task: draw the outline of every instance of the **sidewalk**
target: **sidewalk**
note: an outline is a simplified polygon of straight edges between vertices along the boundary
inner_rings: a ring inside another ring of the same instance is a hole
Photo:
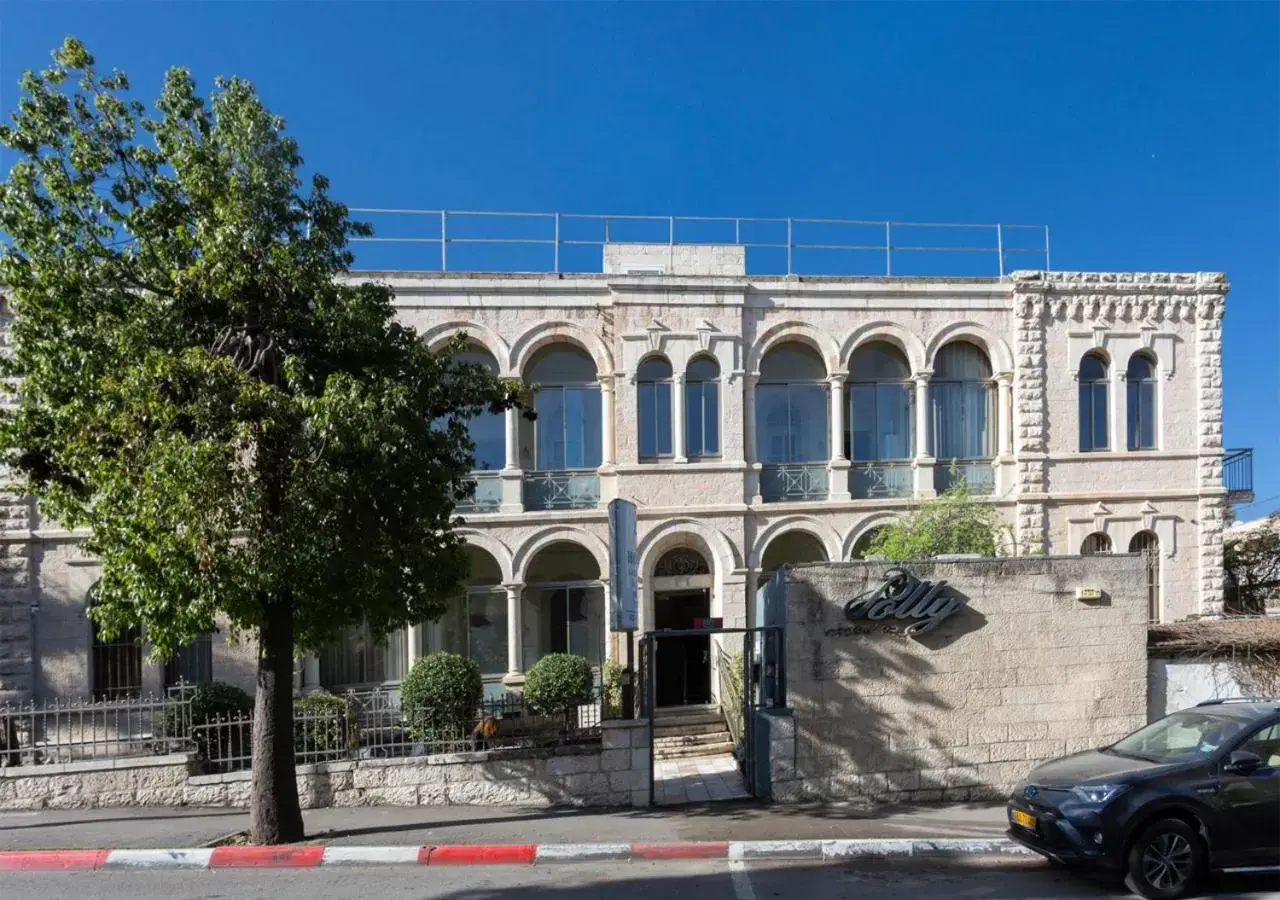
[[[517,809],[486,807],[373,807],[320,809],[303,812],[308,839],[333,847],[373,847],[460,844],[566,844],[848,840],[863,839],[1000,838],[1007,827],[1002,805],[979,804],[938,807],[869,809],[840,805],[766,806],[754,803],[720,803],[698,806],[609,811],[560,809]],[[249,826],[248,812],[222,809],[138,809],[118,810],[57,810],[0,814],[0,851],[74,849],[148,849],[201,847]]]

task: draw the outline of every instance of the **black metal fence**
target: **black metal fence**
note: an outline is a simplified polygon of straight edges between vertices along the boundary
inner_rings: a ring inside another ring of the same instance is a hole
[[[294,757],[299,764],[337,760],[404,757],[494,749],[529,749],[598,740],[604,713],[602,689],[596,688],[589,702],[564,712],[547,713],[534,708],[520,693],[482,702],[472,717],[445,717],[430,709],[404,710],[398,692],[382,690],[347,693],[341,701],[315,705],[296,701],[293,728]],[[166,697],[138,698],[106,702],[68,701],[0,707],[0,766],[34,765],[145,756],[195,751],[209,773],[249,768],[251,761],[252,714],[193,723],[188,693],[180,689]]]

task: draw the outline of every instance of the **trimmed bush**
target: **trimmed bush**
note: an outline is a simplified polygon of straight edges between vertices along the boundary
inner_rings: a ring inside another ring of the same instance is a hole
[[[622,683],[623,669],[621,665],[613,661],[606,661],[602,668],[602,680],[604,696],[604,713],[606,718],[620,718],[622,713],[623,699],[623,687]]]
[[[469,737],[483,696],[483,684],[478,665],[471,659],[452,653],[439,652],[417,659],[401,684],[401,702],[406,732],[417,741],[462,740]]]
[[[358,734],[357,713],[354,703],[344,697],[323,691],[296,698],[294,704],[294,741],[295,753],[308,755],[307,761],[339,757],[358,746]]]
[[[590,703],[593,697],[593,676],[590,664],[584,657],[568,654],[550,654],[540,659],[526,675],[524,687],[525,698],[536,711],[544,714],[567,713],[576,707]]]

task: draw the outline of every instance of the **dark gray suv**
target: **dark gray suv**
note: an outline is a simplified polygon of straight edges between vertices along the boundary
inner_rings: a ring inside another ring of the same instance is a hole
[[[1280,871],[1280,700],[1243,699],[1212,701],[1167,716],[1105,748],[1075,754],[1038,766],[1008,800],[1009,837],[1059,863],[1108,869],[1123,874],[1129,889],[1147,899],[1170,900],[1184,896],[1208,871]]]

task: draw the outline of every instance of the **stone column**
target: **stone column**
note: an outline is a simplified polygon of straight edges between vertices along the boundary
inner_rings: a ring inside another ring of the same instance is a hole
[[[614,433],[615,423],[614,380],[612,375],[604,375],[599,381],[601,392],[601,413],[602,467],[613,467],[616,463]]]
[[[930,425],[929,385],[932,374],[932,370],[923,370],[912,375],[914,383],[915,429],[914,494],[919,498],[935,497],[934,471],[935,459],[932,453],[932,438]]]
[[[521,412],[513,407],[505,411],[505,461],[504,468],[500,474],[501,490],[501,511],[505,513],[519,512],[523,510],[522,494],[523,474],[520,466],[519,453]]]
[[[1026,273],[1025,278],[1016,280],[1013,305],[1016,330],[1014,400],[1014,452],[1017,458],[1016,466],[1017,520],[1016,535],[1019,555],[1038,555],[1049,552],[1049,522],[1045,496],[1047,488],[1046,467],[1047,440],[1045,424],[1047,417],[1045,320],[1047,309],[1045,295],[1049,288],[1044,273]]]
[[[1221,275],[1200,275],[1202,294],[1196,298],[1196,342],[1198,390],[1198,437],[1199,497],[1198,506],[1199,538],[1199,614],[1208,617],[1220,617],[1224,610],[1224,561],[1223,534],[1226,525],[1227,491],[1223,478],[1223,408],[1222,349],[1223,281]],[[1209,286],[1204,286],[1204,279],[1210,279]]]
[[[688,461],[685,428],[686,403],[685,392],[685,373],[678,373],[673,376],[672,395],[672,443],[673,461],[677,463],[684,463]]]
[[[508,651],[508,679],[522,676],[522,657],[523,639],[522,616],[522,584],[511,583],[504,585],[507,597],[508,633],[507,637]]]
[[[756,432],[756,389],[759,377],[758,373],[745,373],[743,379],[743,405],[744,459],[748,468],[745,491],[745,499],[748,504],[757,505],[762,502],[760,490],[760,466],[757,459]]]
[[[839,373],[828,376],[830,395],[829,433],[830,447],[828,498],[834,500],[846,500],[851,498],[849,482],[850,463],[844,451],[845,374]]]
[[[997,388],[997,437],[998,443],[995,454],[997,458],[1006,457],[1012,453],[1012,433],[1011,412],[1012,382],[1013,376],[1011,372],[1003,372],[996,375]]]

